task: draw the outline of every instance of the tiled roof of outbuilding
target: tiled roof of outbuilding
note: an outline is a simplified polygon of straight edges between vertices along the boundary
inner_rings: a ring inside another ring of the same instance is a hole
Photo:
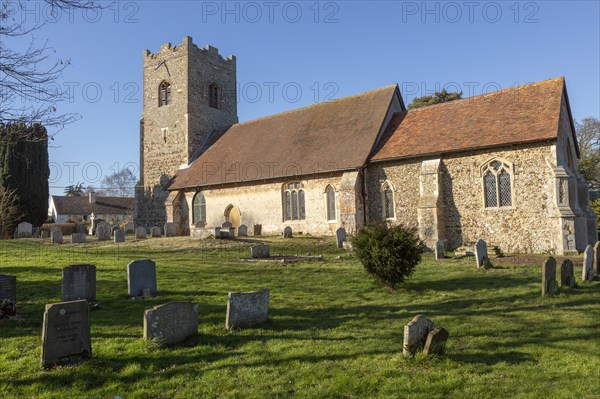
[[[92,214],[109,214],[124,215],[131,214],[134,206],[134,198],[124,197],[96,197],[95,203],[89,203],[89,196],[81,196],[77,197],[69,196],[52,196],[52,200],[54,204],[57,213],[61,215],[75,215]]]

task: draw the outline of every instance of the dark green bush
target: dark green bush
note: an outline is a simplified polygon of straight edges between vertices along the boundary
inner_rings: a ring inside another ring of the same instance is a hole
[[[386,285],[394,289],[413,273],[417,265],[421,260],[421,256],[424,249],[424,243],[419,239],[416,228],[409,228],[402,225],[390,227],[383,223],[374,223],[359,229],[358,233],[352,240],[352,244],[357,257],[361,262],[367,271],[378,283]]]

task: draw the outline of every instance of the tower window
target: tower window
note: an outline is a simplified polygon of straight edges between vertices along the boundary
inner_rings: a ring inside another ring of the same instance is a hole
[[[213,83],[214,84],[210,84],[208,89],[209,105],[211,108],[215,108],[218,109],[219,107],[219,90],[217,85]]]
[[[169,83],[165,81],[164,81],[160,84],[159,89],[159,107],[166,105],[169,105],[171,102],[171,88]]]

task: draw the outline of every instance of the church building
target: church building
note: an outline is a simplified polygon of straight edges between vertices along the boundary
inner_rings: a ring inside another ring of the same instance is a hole
[[[450,249],[472,244],[481,238],[505,252],[566,254],[580,251],[597,240],[597,220],[589,205],[588,185],[576,167],[579,153],[565,81],[562,77],[407,111],[397,84],[343,98],[240,123],[237,116],[236,57],[222,58],[215,47],[198,48],[187,36],[179,46],[164,44],[158,52],[144,51],[144,101],[140,132],[140,182],[136,195],[136,224],[149,227],[174,222],[178,234],[205,237],[227,221],[235,227],[262,224],[262,234],[281,234],[288,225],[295,234],[332,235],[342,226],[351,234],[367,223],[380,221],[417,227],[421,237],[431,249],[439,239]]]

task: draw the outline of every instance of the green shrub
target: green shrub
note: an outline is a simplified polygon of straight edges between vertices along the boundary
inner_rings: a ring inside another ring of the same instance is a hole
[[[352,244],[357,257],[361,262],[367,271],[378,283],[386,285],[394,289],[413,273],[417,265],[421,260],[421,256],[425,246],[418,236],[416,228],[409,228],[402,225],[390,227],[383,223],[374,223],[361,228],[352,240]]]

